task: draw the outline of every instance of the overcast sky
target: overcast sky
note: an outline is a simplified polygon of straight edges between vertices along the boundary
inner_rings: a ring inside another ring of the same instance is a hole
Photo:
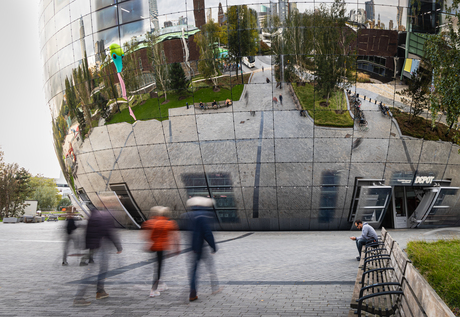
[[[0,90],[1,94],[0,111],[0,145],[5,154],[4,158],[7,163],[17,163],[28,170],[32,175],[41,174],[46,177],[59,178],[60,174],[60,167],[53,147],[51,117],[43,92],[42,64],[40,60],[38,33],[38,0],[20,0],[10,1],[2,0],[2,7],[0,14],[0,30],[1,48],[0,52],[1,68]]]

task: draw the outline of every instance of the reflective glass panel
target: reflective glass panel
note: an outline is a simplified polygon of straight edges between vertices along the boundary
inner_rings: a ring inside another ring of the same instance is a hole
[[[139,0],[134,0],[130,1],[124,2],[118,5],[120,24],[128,23],[134,21],[141,19],[145,19],[148,18],[148,8],[143,1]]]
[[[96,12],[92,15],[93,19],[93,23],[95,23],[95,30],[93,31],[98,31],[106,29],[113,26],[117,25],[117,10],[116,6],[112,6],[114,7],[109,7]]]

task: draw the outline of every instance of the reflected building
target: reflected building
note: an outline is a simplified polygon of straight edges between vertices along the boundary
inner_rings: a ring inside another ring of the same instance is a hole
[[[376,227],[403,228],[460,225],[460,158],[458,145],[448,141],[432,141],[423,135],[409,136],[401,129],[400,114],[410,110],[398,94],[407,69],[424,52],[417,39],[440,24],[436,17],[393,4],[394,9],[380,11],[372,1],[351,8],[340,21],[327,20],[328,15],[317,14],[330,9],[330,2],[315,2],[309,7],[284,1],[262,5],[258,18],[250,4],[236,8],[202,0],[176,2],[174,6],[153,0],[40,0],[39,32],[45,79],[45,93],[52,116],[55,147],[63,174],[73,190],[72,202],[84,211],[89,204],[108,210],[120,227],[137,228],[150,217],[149,210],[154,205],[169,206],[179,223],[187,200],[194,196],[212,197],[219,230],[349,230],[358,217]],[[271,36],[272,47],[260,44],[258,20],[277,14],[288,18],[288,10],[315,24],[272,27],[261,31]],[[218,8],[218,23],[229,26],[226,40],[213,33],[205,34],[206,15],[211,7]],[[396,22],[399,30],[366,29],[364,17],[375,22],[375,10],[381,13],[382,23]],[[347,78],[346,82],[334,82],[335,89],[329,92],[326,78]],[[310,36],[325,39],[330,46],[320,47]],[[378,109],[380,103],[391,107],[394,117]],[[355,108],[352,95],[359,95],[361,106]],[[422,124],[429,126],[431,118],[427,116]],[[282,38],[287,45],[277,45]],[[394,16],[383,16],[390,10]]]
[[[370,21],[375,21],[375,7],[374,0],[369,0],[371,1],[366,1],[365,3],[366,19]]]

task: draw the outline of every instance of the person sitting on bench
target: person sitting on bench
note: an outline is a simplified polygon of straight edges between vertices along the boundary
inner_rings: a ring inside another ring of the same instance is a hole
[[[378,237],[376,232],[373,227],[370,226],[367,222],[363,223],[362,221],[358,219],[354,223],[356,227],[360,230],[362,230],[362,232],[361,236],[357,237],[350,237],[351,240],[355,240],[359,255],[360,256],[356,257],[357,261],[360,261],[361,257],[361,252],[362,246],[371,243],[376,242],[378,241]]]

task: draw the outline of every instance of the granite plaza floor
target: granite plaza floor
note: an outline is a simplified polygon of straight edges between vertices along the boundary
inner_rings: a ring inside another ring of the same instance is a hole
[[[85,271],[92,267],[79,267],[79,257],[69,256],[69,266],[61,266],[64,221],[55,223],[19,224],[0,224],[0,235],[1,251],[0,264],[2,271],[0,282],[0,316],[227,316],[347,316],[357,269],[355,244],[348,237],[359,233],[346,231],[298,232],[214,232],[219,251],[213,256],[222,291],[212,296],[208,273],[201,267],[197,301],[189,303],[187,265],[189,252],[186,238],[182,238],[182,252],[179,256],[165,259],[163,277],[169,288],[158,297],[149,298],[152,279],[153,265],[150,254],[143,251],[144,244],[141,231],[118,230],[124,249],[118,256],[111,247],[109,274],[105,285],[110,298],[95,300],[95,285],[89,285],[86,298],[92,301],[91,305],[84,307],[73,307],[74,295]],[[431,240],[460,233],[457,228],[445,231],[421,230],[388,230],[404,249],[408,240],[417,239]]]

